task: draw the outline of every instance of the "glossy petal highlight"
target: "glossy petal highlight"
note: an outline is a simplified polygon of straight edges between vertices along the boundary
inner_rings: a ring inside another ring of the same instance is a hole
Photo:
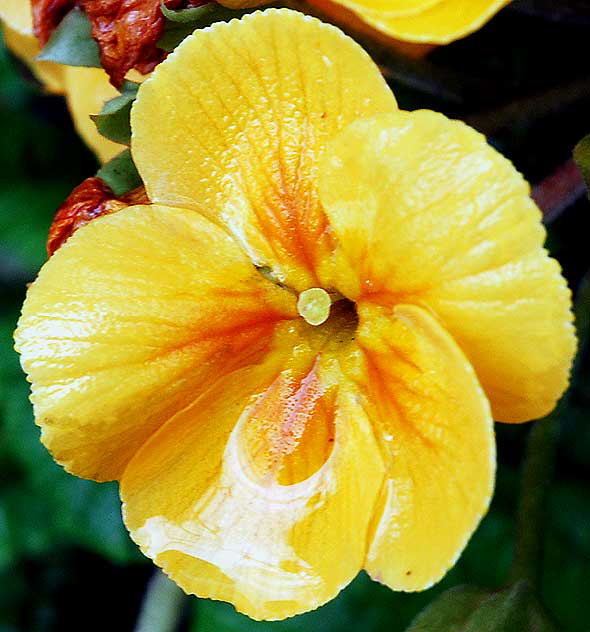
[[[120,477],[128,461],[155,430],[198,397],[212,382],[231,372],[258,361],[265,354],[277,321],[296,315],[294,297],[262,277],[226,234],[196,213],[171,208],[137,206],[97,219],[77,231],[48,261],[29,290],[15,337],[23,367],[32,383],[32,398],[37,422],[42,428],[42,439],[57,461],[75,474],[103,481]]]
[[[375,12],[381,16],[390,18],[395,17],[414,15],[432,7],[446,0],[342,0],[338,3],[353,10],[366,11],[371,13]]]
[[[406,303],[425,305],[435,311],[472,363],[491,402],[495,418],[501,421],[526,421],[548,413],[566,388],[575,346],[569,292],[557,264],[542,247],[545,236],[538,210],[529,197],[529,186],[509,162],[487,144],[483,136],[463,124],[432,112],[423,111],[388,115],[353,124],[334,141],[321,168],[320,196],[346,262],[334,285],[354,300],[361,299],[387,305]]]
[[[511,0],[444,0],[420,12],[410,15],[389,17],[385,11],[377,11],[369,9],[355,9],[359,16],[369,24],[378,30],[400,39],[415,42],[428,42],[440,44],[445,44],[465,36],[478,29],[503,7],[509,4]]]
[[[361,48],[335,28],[289,10],[267,10],[227,23],[218,23],[187,38],[142,87],[132,111],[132,153],[152,201],[195,209],[226,226],[258,265],[270,266],[275,276],[299,291],[315,285],[315,268],[325,260],[332,246],[326,220],[317,199],[317,165],[328,139],[353,120],[396,108],[395,100],[375,65]]]
[[[0,8],[0,19],[3,21],[12,29],[23,35],[33,36],[33,22],[31,6],[29,0],[2,0],[2,5]]]
[[[371,418],[387,470],[373,519],[365,565],[372,577],[396,590],[422,590],[437,581],[454,563],[487,509],[493,489],[495,467],[495,446],[492,420],[488,402],[468,361],[450,336],[428,312],[416,306],[399,305],[392,309],[367,304],[359,306],[360,323],[356,338],[366,357],[366,369],[362,375],[365,409]]]
[[[280,619],[317,607],[335,596],[361,569],[365,552],[365,535],[383,474],[383,466],[370,424],[359,405],[356,388],[340,373],[338,357],[327,349],[316,354],[300,327],[282,326],[277,330],[276,345],[263,364],[225,379],[161,429],[132,460],[123,477],[121,490],[125,506],[125,521],[135,540],[186,592],[232,602],[238,610],[256,619]]]

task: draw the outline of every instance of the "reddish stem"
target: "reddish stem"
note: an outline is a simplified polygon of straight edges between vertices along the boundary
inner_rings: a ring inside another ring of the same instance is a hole
[[[533,187],[531,195],[543,213],[545,223],[550,223],[584,194],[586,189],[582,176],[574,161],[570,159],[559,167],[551,174]]]

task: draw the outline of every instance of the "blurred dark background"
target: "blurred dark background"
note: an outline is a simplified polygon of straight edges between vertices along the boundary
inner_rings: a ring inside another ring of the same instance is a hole
[[[116,484],[97,484],[72,477],[55,465],[40,443],[27,398],[28,389],[12,347],[12,334],[27,285],[45,260],[45,238],[54,211],[77,183],[95,173],[98,164],[73,131],[65,104],[60,97],[44,95],[25,69],[0,45],[0,611],[0,632],[121,631],[132,631],[153,568],[130,541],[121,522]],[[571,158],[573,146],[590,131],[590,12],[587,1],[566,3],[521,2],[503,11],[477,33],[416,61],[375,48],[371,50],[405,109],[430,107],[467,121],[490,137],[490,142],[511,159],[533,185],[543,181]],[[581,344],[570,396],[562,409],[555,478],[550,490],[542,596],[547,609],[563,631],[590,632],[590,355],[588,344],[590,293],[584,290],[590,265],[590,203],[583,194],[551,207],[548,246],[561,263],[576,297]],[[436,587],[419,594],[396,594],[360,575],[337,599],[317,611],[281,623],[259,624],[235,613],[230,605],[189,598],[180,628],[189,632],[340,631],[402,631],[422,608],[444,589],[463,582],[496,589],[506,583],[513,549],[519,473],[529,426],[497,425],[500,466],[493,505],[455,568]],[[564,192],[571,192],[571,183],[565,177]]]

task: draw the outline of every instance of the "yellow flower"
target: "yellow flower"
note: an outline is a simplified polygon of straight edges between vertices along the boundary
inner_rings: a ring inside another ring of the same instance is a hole
[[[44,444],[68,471],[94,480],[120,480],[125,522],[138,545],[187,592],[228,601],[255,619],[278,619],[311,609],[334,597],[362,568],[394,590],[421,590],[439,579],[454,562],[488,506],[493,487],[495,452],[492,418],[515,423],[546,414],[565,389],[575,343],[568,290],[557,265],[542,248],[545,233],[525,180],[480,135],[463,124],[429,111],[401,112],[381,75],[361,48],[335,28],[289,10],[270,10],[194,33],[143,83],[132,112],[132,152],[153,205],[131,207],[95,220],[78,230],[48,261],[29,290],[16,336]]]
[[[75,128],[84,141],[94,152],[101,163],[105,163],[125,149],[125,147],[106,138],[99,133],[94,122],[89,116],[100,113],[106,101],[112,99],[120,94],[111,84],[105,71],[100,68],[95,68],[63,66],[65,96]]]
[[[77,131],[85,142],[95,153],[100,162],[106,162],[125,148],[101,136],[89,115],[101,113],[104,102],[120,94],[110,83],[104,69],[67,66],[51,62],[41,62],[34,60],[40,51],[39,43],[33,33],[30,3],[24,0],[2,0],[0,11],[0,19],[4,24],[3,34],[7,47],[28,65],[34,74],[49,92],[65,95],[72,118]]]
[[[503,7],[509,4],[512,0],[327,0],[308,0],[312,6],[317,6],[336,18],[343,17],[346,21],[347,15],[339,16],[338,5],[345,7],[361,20],[381,32],[402,41],[419,43],[446,44],[469,34],[480,28]]]
[[[0,19],[4,24],[3,34],[7,47],[27,64],[35,75],[49,92],[63,93],[63,67],[58,64],[47,62],[36,62],[35,58],[40,50],[37,40],[33,33],[31,7],[29,2],[25,0],[3,0],[0,9]]]

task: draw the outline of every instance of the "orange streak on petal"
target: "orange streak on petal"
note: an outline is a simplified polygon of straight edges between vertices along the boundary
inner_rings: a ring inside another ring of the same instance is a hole
[[[317,373],[321,356],[317,356],[310,370],[298,376],[291,371],[283,372],[258,401],[248,416],[243,429],[244,452],[254,470],[267,482],[277,479],[282,484],[293,484],[310,476],[328,457],[334,433],[334,398]]]

